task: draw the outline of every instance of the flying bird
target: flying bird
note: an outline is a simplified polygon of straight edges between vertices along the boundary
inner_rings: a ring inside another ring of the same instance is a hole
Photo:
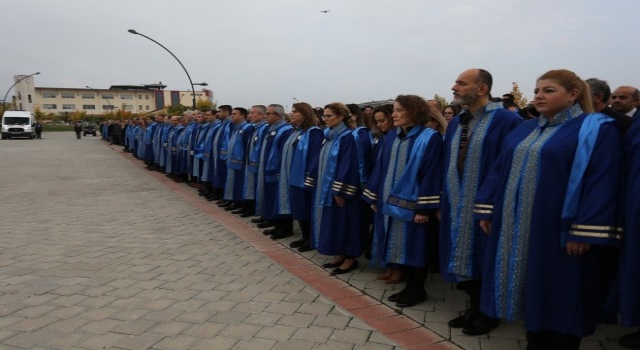
[[[325,14],[330,12],[330,10],[321,10],[321,13],[325,13]]]

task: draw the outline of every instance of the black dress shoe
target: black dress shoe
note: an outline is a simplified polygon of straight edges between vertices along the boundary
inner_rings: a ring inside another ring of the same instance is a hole
[[[330,263],[325,263],[321,266],[324,268],[335,268],[341,266],[344,261],[343,259],[342,261],[341,261],[334,263],[328,262]]]
[[[278,231],[278,232],[273,234],[271,237],[272,239],[277,240],[275,239],[280,239],[288,237],[293,236],[293,233],[291,232],[286,232]]]
[[[273,228],[267,229],[264,231],[263,232],[264,235],[273,235],[279,232],[278,228],[274,227]]]
[[[480,313],[479,311],[475,310],[467,309],[465,313],[458,317],[453,319],[448,322],[448,325],[453,328],[463,328],[469,325],[477,318]]]
[[[232,203],[231,205],[224,207],[225,211],[234,211],[241,208],[241,207],[237,205]]]
[[[253,223],[258,223],[258,224],[263,222],[266,220],[262,217],[258,217],[258,218],[251,219],[250,221]]]
[[[619,338],[619,344],[624,347],[634,349],[640,349],[640,330],[638,330],[638,331],[624,335],[623,336]]]
[[[220,199],[216,201],[217,206],[218,205],[225,204],[228,202],[229,202],[229,201],[222,199]],[[212,194],[212,198],[214,196],[216,196]]]
[[[244,212],[239,216],[243,218],[250,217],[254,215],[254,214],[255,213],[246,211]]]
[[[426,299],[426,293],[408,293],[405,295],[396,302],[396,306],[401,308],[414,306],[425,301]]]
[[[463,328],[462,332],[467,335],[474,336],[482,335],[487,334],[492,330],[500,325],[500,319],[491,318],[484,314],[485,313],[480,313],[472,323]]]
[[[305,242],[302,246],[298,247],[297,250],[299,252],[304,252],[313,250],[315,248],[312,248],[309,242]]]
[[[290,242],[289,247],[292,248],[297,248],[303,245],[306,241],[305,239],[301,239],[294,241]]]
[[[405,287],[404,289],[399,292],[393,294],[388,297],[387,296],[387,300],[392,302],[396,302],[403,298],[409,291],[410,290]]]
[[[240,208],[237,209],[232,211],[231,213],[234,214],[243,214],[247,211],[245,209],[240,207]]]
[[[232,206],[233,206],[233,202],[229,201],[225,201],[227,202],[224,202],[220,204],[217,205],[222,208],[226,208]]]
[[[335,275],[344,274],[352,271],[356,269],[357,269],[359,264],[357,260],[354,260],[352,264],[348,268],[344,269],[343,269],[339,267],[332,271],[331,275]]]
[[[275,226],[275,223],[269,221],[265,221],[260,223],[256,226],[259,228],[266,228]]]

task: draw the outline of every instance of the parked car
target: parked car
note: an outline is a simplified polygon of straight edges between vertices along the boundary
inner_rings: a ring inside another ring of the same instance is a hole
[[[95,123],[84,123],[83,126],[83,136],[88,136],[86,135],[91,134],[92,136],[96,136],[96,127]]]

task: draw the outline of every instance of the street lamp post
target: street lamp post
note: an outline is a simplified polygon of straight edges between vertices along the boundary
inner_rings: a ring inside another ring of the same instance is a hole
[[[27,79],[27,78],[32,76],[41,74],[40,72],[36,72],[25,76],[16,81],[6,92],[3,99],[3,113],[4,115],[6,100],[8,95],[12,88],[16,85],[23,80]]]
[[[140,33],[133,29],[129,29],[128,32],[135,35],[139,35],[155,43],[161,47],[174,57],[182,67],[188,78],[193,96],[192,97],[192,102],[193,110],[197,109],[196,108],[196,101],[194,85],[208,86],[206,83],[202,83],[194,84],[188,72],[185,67],[175,54],[174,54],[167,48],[161,44],[157,41],[145,35]]]

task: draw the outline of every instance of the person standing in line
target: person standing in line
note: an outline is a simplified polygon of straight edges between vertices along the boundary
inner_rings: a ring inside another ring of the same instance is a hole
[[[225,190],[223,198],[234,203],[224,209],[227,211],[232,211],[233,214],[240,214],[244,213],[243,196],[246,155],[247,145],[252,132],[253,125],[247,122],[247,109],[240,107],[235,107],[231,114],[231,128],[230,137],[228,145],[228,153],[226,162],[227,174],[225,184]]]
[[[622,234],[619,210],[622,174],[622,149],[618,131],[613,119],[603,114],[594,113],[588,85],[573,72],[562,69],[545,72],[536,82],[534,105],[541,114],[540,118],[524,122],[508,135],[499,158],[477,195],[474,210],[480,226],[489,236],[486,267],[483,278],[481,310],[490,317],[509,320],[524,319],[528,342],[527,350],[579,350],[582,338],[592,334],[603,317],[605,302],[613,284],[611,272],[611,248],[619,244]]]
[[[406,280],[406,285],[400,292],[389,295],[388,300],[396,303],[397,307],[409,307],[424,301],[427,296],[424,286],[427,275],[427,266],[430,259],[429,253],[435,241],[427,223],[436,219],[436,213],[440,205],[440,196],[443,174],[443,140],[440,134],[425,126],[430,120],[431,109],[423,98],[415,95],[401,95],[396,98],[392,115],[395,128],[388,132],[378,160],[363,195],[375,213],[375,255],[383,263],[389,264],[393,274],[401,271]],[[437,227],[431,229],[437,234]]]
[[[314,186],[315,180],[310,175],[310,171],[318,161],[318,155],[324,135],[321,129],[315,125],[315,113],[312,107],[304,102],[293,103],[291,115],[294,130],[285,144],[283,151],[283,158],[281,163],[279,191],[280,213],[291,215],[294,220],[298,221],[303,238],[291,242],[289,246],[303,252],[311,250],[311,225],[312,197],[313,191],[309,188]]]
[[[460,73],[452,87],[455,104],[467,106],[465,110],[450,122],[445,135],[445,159],[444,170],[446,174],[442,194],[439,243],[440,247],[440,272],[446,280],[459,283],[456,287],[469,295],[469,307],[462,315],[449,321],[448,325],[453,328],[461,328],[466,335],[481,335],[487,333],[499,325],[499,319],[490,318],[480,312],[480,298],[486,246],[488,238],[473,217],[473,205],[477,192],[492,168],[503,146],[503,142],[508,133],[522,122],[522,118],[515,113],[503,108],[501,102],[491,102],[491,91],[493,79],[490,73],[483,69],[470,69]]]
[[[241,214],[241,217],[247,217],[256,215],[256,189],[257,181],[256,181],[259,165],[260,155],[263,141],[269,126],[266,122],[265,117],[266,117],[267,107],[263,105],[253,105],[249,112],[249,120],[253,125],[251,137],[247,147],[247,158],[245,166],[245,177],[243,195],[245,209],[245,213]],[[259,225],[265,221],[261,216],[250,220]]]
[[[620,258],[619,287],[618,286],[620,318],[622,325],[628,327],[640,327],[640,269],[640,201],[636,198],[640,190],[640,118],[634,118],[624,140],[625,160],[625,184],[624,201],[625,225],[624,230],[625,234],[621,249]],[[640,330],[624,335],[619,339],[619,345],[632,349],[640,349]]]
[[[317,249],[320,254],[335,256],[329,261],[321,266],[325,268],[333,268],[332,275],[348,273],[358,268],[359,264],[357,258],[363,252],[362,221],[360,216],[364,202],[361,198],[360,180],[357,151],[352,130],[347,126],[351,123],[349,109],[343,103],[332,103],[325,106],[323,118],[327,127],[325,131],[325,140],[320,152],[317,168],[311,171],[312,178],[316,178],[313,208],[313,222],[311,246]]]
[[[286,114],[283,106],[278,104],[272,104],[267,107],[266,117],[266,121],[269,126],[262,144],[259,163],[259,168],[257,176],[256,197],[256,211],[275,227],[267,229],[263,232],[266,235],[271,235],[273,239],[278,239],[288,237],[293,235],[293,221],[290,215],[281,215],[279,206],[278,195],[279,178],[281,177],[280,168],[284,145],[288,137],[292,130],[292,126],[285,122]]]

